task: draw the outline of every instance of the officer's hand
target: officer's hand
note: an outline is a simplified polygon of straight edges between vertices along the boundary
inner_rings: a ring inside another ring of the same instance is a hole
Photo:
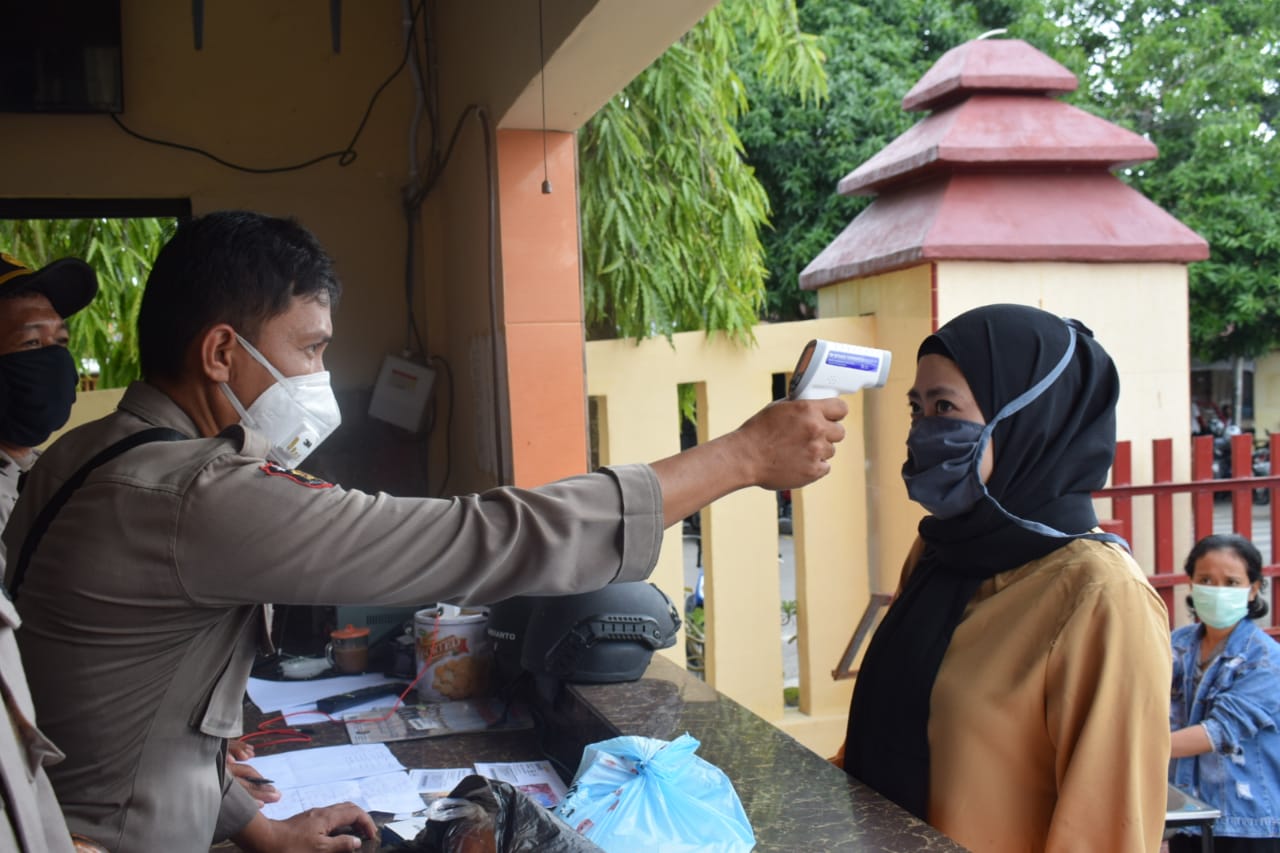
[[[732,432],[668,458],[651,463],[662,493],[664,525],[670,526],[715,500],[735,490],[758,485],[771,490],[798,488],[828,474],[836,443],[844,439],[845,431],[840,422],[849,412],[846,403],[838,398],[818,400],[779,401],[765,407]]]
[[[250,765],[235,761],[229,753],[227,760],[227,769],[246,790],[257,800],[264,804],[278,802],[282,796],[281,792],[271,784],[263,781],[256,770]]]
[[[847,403],[837,397],[819,400],[795,401],[779,401],[764,407],[728,437],[736,440],[745,461],[754,466],[750,479],[753,484],[772,490],[799,488],[827,474],[831,470],[829,461],[836,451],[835,445],[845,437],[845,429],[840,422],[848,413]]]
[[[255,756],[255,751],[253,745],[244,740],[238,739],[232,739],[227,741],[228,754],[237,761],[244,761]]]
[[[360,849],[363,839],[378,838],[378,826],[370,816],[354,803],[338,803],[337,806],[327,806],[323,808],[311,808],[284,821],[271,821],[271,838],[270,853],[334,853]],[[329,835],[339,829],[349,830],[356,834]]]

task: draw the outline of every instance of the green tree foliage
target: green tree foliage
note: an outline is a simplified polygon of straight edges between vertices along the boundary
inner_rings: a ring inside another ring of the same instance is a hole
[[[871,201],[870,197],[845,198],[835,193],[837,182],[924,116],[902,111],[901,98],[946,50],[989,30],[1010,25],[1029,7],[1043,8],[1039,2],[950,2],[946,0],[808,0],[799,7],[800,27],[822,39],[830,92],[821,109],[807,103],[793,103],[769,93],[755,96],[757,72],[750,64],[742,70],[754,103],[740,125],[748,156],[774,207],[773,228],[763,236],[769,273],[766,316],[777,321],[812,316],[813,294],[798,290],[798,274]]]
[[[1275,138],[1280,105],[1280,4],[1272,0],[1233,0],[1229,3],[1182,0],[1059,0],[1051,5],[1058,46],[1083,59],[1082,88],[1077,99],[1087,108],[1150,138],[1159,147],[1159,159],[1124,170],[1122,177],[1201,235],[1210,243],[1211,259],[1189,267],[1192,352],[1207,361],[1231,357],[1256,357],[1280,346],[1280,141]]]
[[[750,340],[763,300],[765,271],[759,233],[769,214],[769,199],[743,159],[736,123],[748,107],[746,86],[736,70],[745,54],[752,54],[757,87],[818,105],[827,91],[818,42],[799,28],[794,0],[726,0],[587,122],[580,135],[580,174],[586,320],[589,338],[646,337],[696,329],[721,330],[740,340]]]
[[[91,305],[69,319],[70,350],[80,360],[83,374],[98,373],[97,388],[123,387],[140,376],[136,323],[143,287],[154,258],[175,225],[175,220],[149,218],[119,219],[98,218],[66,220],[0,220],[0,249],[36,269],[62,257],[78,257],[91,265],[98,275],[99,293]]]
[[[1077,75],[1082,88],[1065,99],[1151,139],[1160,150],[1159,159],[1120,171],[1121,177],[1210,241],[1211,259],[1190,266],[1191,337],[1194,354],[1205,360],[1261,354],[1280,346],[1280,144],[1275,134],[1280,103],[1280,3],[1270,0],[1003,0],[946,3],[939,0],[807,0],[800,8],[800,27],[822,38],[831,93],[822,109],[754,93],[754,72],[743,69],[754,107],[739,124],[748,158],[772,200],[774,229],[763,236],[770,273],[767,316],[781,320],[808,315],[812,295],[798,292],[798,274],[871,199],[836,197],[835,183],[924,116],[901,111],[901,98],[943,52],[990,29],[1004,28],[1054,57]]]

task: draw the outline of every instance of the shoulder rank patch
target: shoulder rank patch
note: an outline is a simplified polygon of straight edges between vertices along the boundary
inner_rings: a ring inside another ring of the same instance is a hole
[[[333,484],[296,469],[286,469],[276,463],[268,461],[259,467],[266,475],[284,478],[304,487],[315,489],[323,489],[334,488]]]

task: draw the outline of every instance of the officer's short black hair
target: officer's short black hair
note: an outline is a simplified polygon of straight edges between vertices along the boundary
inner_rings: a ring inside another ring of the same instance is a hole
[[[342,290],[331,260],[312,233],[292,218],[275,217],[248,211],[221,211],[184,221],[158,254],[144,289],[138,320],[138,342],[143,378],[177,378],[181,373],[189,347],[214,324],[228,323],[251,342],[256,342],[264,322],[288,310],[294,296],[310,297],[335,306]]]
[[[1250,584],[1263,580],[1261,555],[1258,549],[1250,540],[1236,533],[1207,535],[1194,545],[1188,555],[1184,564],[1184,570],[1188,577],[1194,578],[1195,566],[1200,558],[1213,551],[1226,550],[1233,552],[1245,563],[1247,576]],[[1260,619],[1270,610],[1261,592],[1248,604],[1247,619]],[[1194,605],[1190,596],[1186,600],[1194,613]],[[1266,589],[1264,583],[1261,589]]]

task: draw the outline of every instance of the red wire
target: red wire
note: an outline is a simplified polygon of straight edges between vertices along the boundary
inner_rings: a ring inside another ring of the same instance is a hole
[[[261,746],[273,746],[285,743],[310,743],[313,739],[305,732],[287,725],[273,726],[276,722],[284,723],[287,717],[307,715],[323,715],[329,722],[344,723],[380,723],[392,717],[402,704],[405,697],[419,682],[432,661],[426,659],[416,676],[397,698],[393,706],[382,716],[375,718],[344,719],[336,718],[325,712],[317,711],[303,711],[277,715],[259,723],[257,731],[242,735],[239,740],[246,742],[254,738],[272,735],[282,735],[278,739],[262,742]],[[437,611],[433,624],[432,631],[426,647],[428,651],[434,646],[438,634],[441,612]]]

